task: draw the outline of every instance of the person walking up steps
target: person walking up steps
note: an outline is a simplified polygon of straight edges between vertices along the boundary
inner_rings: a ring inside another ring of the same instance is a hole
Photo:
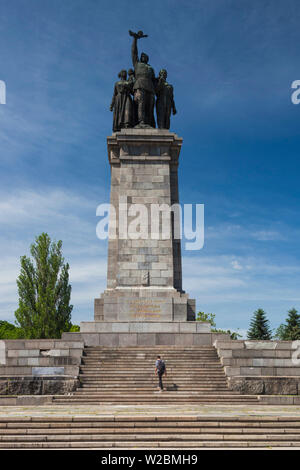
[[[157,359],[155,365],[155,374],[158,376],[159,380],[159,385],[158,387],[161,393],[163,390],[163,386],[162,377],[165,373],[165,377],[167,375],[166,370],[165,362],[163,361],[159,355],[158,354]]]

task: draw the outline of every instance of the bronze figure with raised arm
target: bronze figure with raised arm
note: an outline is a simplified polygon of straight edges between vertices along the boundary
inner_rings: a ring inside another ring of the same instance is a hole
[[[142,52],[139,60],[138,55],[137,40],[146,37],[141,30],[136,33],[129,31],[129,35],[133,37],[132,50],[131,48],[132,59],[135,75],[135,79],[133,87],[134,99],[137,109],[137,119],[138,123],[136,127],[155,127],[154,113],[155,93],[155,83],[156,83],[154,70],[148,63],[149,59],[148,55]]]

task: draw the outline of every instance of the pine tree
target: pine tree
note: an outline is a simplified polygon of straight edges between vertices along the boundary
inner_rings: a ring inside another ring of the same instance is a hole
[[[33,260],[25,256],[21,256],[21,271],[17,281],[19,297],[19,307],[15,313],[16,320],[25,333],[26,338],[60,338],[62,331],[68,331],[71,327],[71,312],[73,307],[70,303],[71,287],[69,284],[69,265],[64,263],[64,259],[62,256],[62,241],[52,242],[48,234],[43,233],[36,238],[35,243],[31,245],[31,253]]]
[[[289,341],[300,340],[300,316],[295,308],[293,308],[288,311],[288,316],[286,319],[286,324],[281,324],[278,328],[276,332],[276,337],[281,340]]]
[[[259,309],[254,312],[247,335],[248,339],[253,340],[271,340],[272,336],[272,332],[269,326],[269,321],[266,316],[266,312],[262,309]]]

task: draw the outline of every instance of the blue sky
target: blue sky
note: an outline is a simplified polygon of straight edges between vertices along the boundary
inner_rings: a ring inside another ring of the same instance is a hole
[[[109,200],[109,169],[106,150],[106,136],[110,134],[112,117],[109,108],[114,84],[120,69],[130,67],[130,40],[127,29],[141,29],[150,35],[140,46],[149,56],[156,73],[162,68],[167,68],[169,81],[173,84],[178,114],[173,118],[171,130],[183,137],[179,180],[181,203],[205,203],[205,246],[200,252],[183,252],[184,287],[197,301],[197,310],[216,313],[218,327],[246,330],[253,311],[259,307],[266,309],[273,328],[285,319],[287,309],[294,306],[300,310],[300,254],[299,179],[300,107],[291,103],[291,83],[300,78],[299,55],[299,10],[297,0],[184,0],[137,1],[63,0],[2,0],[0,24],[0,77],[7,85],[7,105],[0,105],[0,260],[0,318],[12,321],[17,304],[16,278],[19,271],[19,256],[29,252],[29,247],[37,234],[46,231],[56,240],[62,239],[65,258],[71,266],[73,321],[93,320],[93,299],[104,290],[106,281],[106,243],[96,238],[96,206]]]

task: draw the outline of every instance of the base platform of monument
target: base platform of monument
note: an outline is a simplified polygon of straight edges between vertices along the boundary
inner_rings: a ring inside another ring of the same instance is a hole
[[[163,288],[151,287],[123,288],[107,289],[100,297],[95,299],[95,313],[94,318],[96,322],[125,322],[185,322],[195,320],[195,300],[189,298],[188,294],[179,291],[172,287]]]
[[[211,325],[207,322],[187,321],[185,322],[167,321],[159,322],[148,321],[140,322],[95,322],[80,322],[80,332],[76,333],[63,333],[62,338],[65,340],[70,340],[75,338],[84,342],[86,346],[105,346],[109,347],[134,346],[177,346],[196,346],[213,345],[215,340],[228,341],[230,335],[219,333],[211,332]]]

